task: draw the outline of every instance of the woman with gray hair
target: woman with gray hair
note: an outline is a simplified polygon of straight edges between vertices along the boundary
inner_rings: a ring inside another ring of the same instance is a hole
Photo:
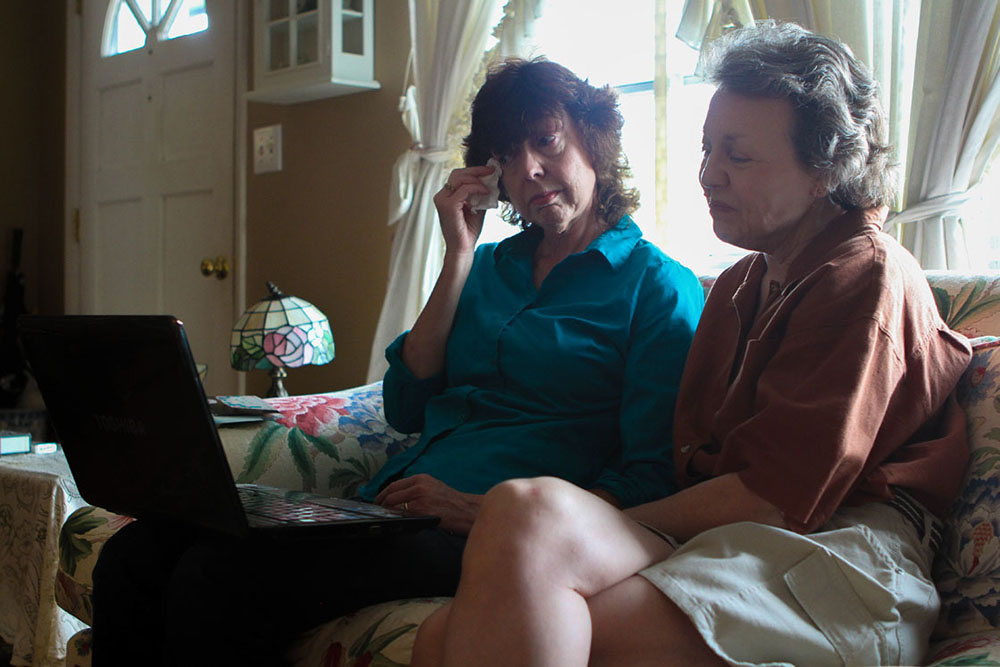
[[[968,457],[964,422],[952,390],[971,358],[969,343],[942,323],[924,276],[914,259],[880,229],[894,187],[876,83],[844,45],[789,24],[763,23],[720,39],[710,71],[718,86],[705,121],[700,179],[719,238],[753,251],[720,275],[709,296],[684,371],[674,422],[675,462],[681,492],[623,512],[554,478],[515,480],[492,488],[471,531],[456,599],[425,622],[417,642],[414,665],[915,664],[921,660],[939,604],[929,572],[943,517],[957,493]]]

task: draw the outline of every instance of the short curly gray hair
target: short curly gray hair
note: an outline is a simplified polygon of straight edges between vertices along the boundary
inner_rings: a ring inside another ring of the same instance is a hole
[[[847,46],[838,41],[812,33],[795,24],[762,21],[726,34],[713,44],[705,63],[706,78],[725,90],[743,95],[790,100],[795,116],[792,140],[802,166],[819,174],[827,188],[831,200],[846,210],[890,205],[895,195],[896,179],[887,138],[887,122],[878,95],[878,86],[865,65],[856,59]]]

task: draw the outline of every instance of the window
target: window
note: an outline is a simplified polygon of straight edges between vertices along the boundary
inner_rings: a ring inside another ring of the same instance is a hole
[[[619,91],[620,109],[625,120],[622,145],[633,172],[632,185],[640,190],[640,208],[633,216],[647,238],[697,273],[717,271],[746,252],[719,241],[712,231],[712,225],[698,180],[701,152],[701,127],[713,88],[692,78],[699,53],[672,36],[684,6],[683,0],[667,0],[668,51],[667,142],[666,173],[660,176],[666,190],[659,199],[666,212],[657,213],[655,101],[653,87],[655,60],[655,0],[631,0],[622,3],[582,2],[575,0],[546,0],[543,14],[534,27],[538,53],[565,66],[595,85],[609,84]],[[497,240],[515,231],[491,211],[484,229],[483,240]]]
[[[208,17],[204,0],[112,0],[109,4],[107,25],[102,46],[102,56],[109,57],[136,50],[144,47],[151,35],[153,40],[168,40],[208,30]]]
[[[656,136],[653,86],[656,15],[655,0],[629,0],[617,4],[592,0],[545,0],[543,14],[535,26],[536,52],[564,65],[595,85],[609,84],[619,89],[621,110],[625,120],[622,142],[633,171],[633,185],[641,191],[641,207],[633,216],[647,238],[699,274],[716,273],[747,252],[717,240],[698,180],[701,150],[701,127],[713,89],[692,77],[699,53],[674,37],[685,5],[684,0],[665,0],[666,52],[668,87],[666,117],[666,146],[665,173],[656,176]],[[1000,232],[993,221],[1000,206],[1000,166],[995,161],[963,211],[970,264],[973,271],[1000,271]],[[484,229],[483,240],[497,240],[515,231],[491,212]]]
[[[987,169],[979,186],[973,189],[969,203],[962,210],[971,271],[979,272],[1000,273],[1000,227],[995,223],[997,212],[1000,208],[1000,165],[995,158]]]

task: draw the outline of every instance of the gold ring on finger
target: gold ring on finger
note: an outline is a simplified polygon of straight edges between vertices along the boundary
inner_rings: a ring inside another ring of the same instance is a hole
[[[446,181],[446,182],[443,187],[446,190],[450,193],[454,193],[456,189],[450,182]]]
[[[402,507],[404,511],[407,511],[408,509],[408,502],[405,501],[402,503]]]

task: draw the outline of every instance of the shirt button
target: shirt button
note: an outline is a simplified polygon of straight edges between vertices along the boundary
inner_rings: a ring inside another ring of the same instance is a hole
[[[681,453],[687,453],[690,451],[691,447],[690,445],[686,445],[680,448]]]

